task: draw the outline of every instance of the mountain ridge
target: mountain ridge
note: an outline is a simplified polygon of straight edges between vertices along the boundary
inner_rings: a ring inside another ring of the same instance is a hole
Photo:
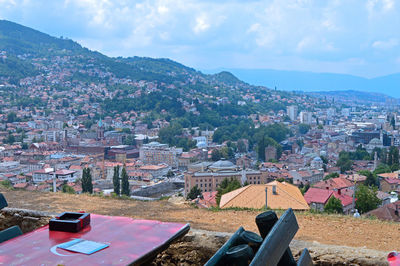
[[[270,69],[251,69],[229,68],[219,68],[214,70],[205,70],[206,73],[213,73],[213,71],[229,71],[242,80],[251,84],[269,87],[276,87],[281,90],[292,91],[303,91],[307,92],[322,91],[336,91],[353,90],[357,91],[382,93],[392,97],[400,98],[400,72],[373,78],[366,78],[354,75],[333,73],[323,73],[304,71],[278,70]]]
[[[130,78],[136,80],[157,80],[161,82],[171,82],[173,79],[182,81],[192,75],[196,76],[201,79],[211,82],[233,86],[244,85],[249,85],[244,82],[236,78],[227,79],[225,74],[218,73],[210,75],[205,74],[192,68],[167,58],[155,58],[134,56],[132,57],[109,57],[99,52],[89,50],[73,40],[64,38],[58,38],[28,27],[6,20],[0,20],[0,51],[4,51],[13,57],[16,75],[17,79],[24,77],[26,73],[18,66],[22,65],[26,68],[26,61],[20,59],[19,56],[24,55],[28,57],[33,54],[40,57],[53,56],[66,56],[80,54],[85,59],[96,59],[100,65],[103,65],[118,77]],[[11,69],[5,62],[0,60],[0,77],[10,75]],[[35,73],[31,70],[29,74]],[[17,81],[13,80],[14,84]]]

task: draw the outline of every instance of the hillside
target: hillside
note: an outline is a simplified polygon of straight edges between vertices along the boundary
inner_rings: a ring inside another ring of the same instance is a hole
[[[10,207],[38,210],[55,213],[66,211],[79,211],[83,210],[88,212],[108,215],[125,216],[148,219],[154,219],[173,222],[190,223],[193,229],[201,229],[214,231],[233,232],[242,224],[246,229],[256,231],[254,217],[261,211],[239,211],[235,210],[213,211],[202,209],[198,209],[186,204],[175,204],[166,200],[151,202],[142,202],[130,200],[104,198],[96,196],[78,195],[73,195],[61,193],[51,193],[20,191],[11,191],[0,188],[9,202]],[[296,216],[300,227],[295,239],[326,244],[355,247],[364,247],[375,250],[390,251],[400,248],[400,240],[398,236],[399,224],[368,219],[357,219],[347,216],[319,214],[296,212]],[[23,201],[20,199],[30,199]],[[364,232],[372,232],[367,234]]]
[[[0,77],[8,77],[12,75],[21,78],[44,72],[42,71],[34,71],[29,64],[38,59],[66,56],[75,57],[72,62],[78,66],[91,65],[89,67],[107,70],[117,77],[122,78],[129,78],[135,80],[143,80],[163,82],[168,83],[183,82],[189,79],[196,79],[203,83],[225,84],[236,86],[245,84],[231,74],[227,77],[226,73],[222,73],[213,75],[206,75],[193,69],[168,59],[156,59],[143,57],[115,58],[108,57],[98,52],[92,51],[69,39],[57,38],[30,28],[5,20],[0,20],[0,52],[5,51],[7,56],[12,56],[13,63],[8,62],[10,59],[0,61]]]
[[[337,91],[327,91],[307,92],[304,93],[310,95],[317,97],[324,97],[333,98],[337,101],[354,102],[363,103],[367,102],[376,103],[384,103],[388,101],[386,100],[391,100],[397,103],[399,102],[399,100],[388,96],[384,94],[380,93],[372,92],[367,92],[351,90]]]

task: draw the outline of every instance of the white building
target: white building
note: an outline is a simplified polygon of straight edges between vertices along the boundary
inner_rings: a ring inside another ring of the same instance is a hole
[[[54,170],[53,168],[45,168],[43,169],[37,170],[33,172],[32,179],[34,183],[40,183],[44,182],[53,178],[53,174]]]
[[[162,144],[157,142],[150,142],[152,143],[145,144],[140,148],[139,153],[139,157],[141,161],[145,164],[149,164],[156,165],[164,163],[174,168],[178,168],[178,158],[182,152],[182,148],[170,147],[166,144]]]
[[[300,122],[306,124],[311,124],[312,122],[312,114],[311,112],[307,112],[303,111],[301,112],[300,113]]]
[[[292,121],[296,120],[297,119],[298,111],[298,107],[293,105],[294,106],[288,106],[287,109],[287,114]]]

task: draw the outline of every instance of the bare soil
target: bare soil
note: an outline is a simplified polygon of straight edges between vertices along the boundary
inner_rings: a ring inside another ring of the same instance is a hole
[[[61,193],[52,193],[9,190],[0,188],[9,203],[9,207],[28,209],[56,213],[67,211],[83,211],[105,215],[122,216],[145,219],[153,219],[171,222],[190,223],[192,228],[223,232],[235,232],[241,225],[247,230],[257,231],[254,219],[261,211],[235,210],[214,211],[203,209],[198,209],[188,204],[175,204],[166,200],[151,202],[144,202],[125,199],[115,199],[106,197],[83,195],[73,195]],[[333,245],[365,248],[384,251],[400,250],[400,224],[398,223],[367,219],[358,219],[346,216],[338,215],[312,214],[308,212],[295,212],[300,228],[294,239]]]

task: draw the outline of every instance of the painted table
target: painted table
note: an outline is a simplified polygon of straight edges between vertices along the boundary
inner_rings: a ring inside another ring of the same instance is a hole
[[[153,257],[160,252],[168,247],[172,241],[186,234],[190,228],[189,224],[184,224],[170,223],[148,220],[138,220],[126,217],[106,216],[91,214],[91,224],[78,233],[74,233],[55,231],[49,231],[47,225],[36,230],[0,244],[0,265],[116,265],[120,265],[139,264]],[[71,252],[58,248],[57,245],[71,240],[75,238],[80,238],[98,242],[109,243],[110,246],[93,254],[89,255]]]

